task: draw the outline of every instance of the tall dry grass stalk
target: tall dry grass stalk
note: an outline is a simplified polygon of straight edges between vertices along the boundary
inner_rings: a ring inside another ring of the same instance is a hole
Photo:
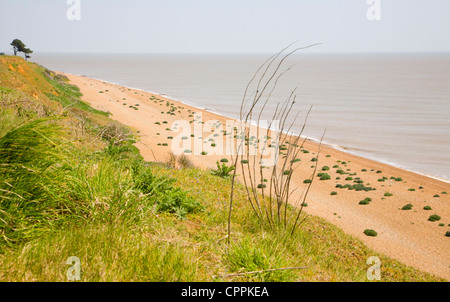
[[[293,67],[283,69],[283,65],[288,57],[300,50],[312,47],[317,44],[293,49],[285,54],[286,50],[292,46],[291,44],[265,61],[256,72],[246,87],[242,102],[239,116],[241,133],[245,138],[240,142],[246,142],[237,146],[237,151],[233,157],[233,163],[236,168],[239,163],[248,201],[262,226],[277,231],[283,230],[285,234],[292,234],[301,223],[301,216],[305,200],[311,186],[311,182],[301,196],[294,201],[291,195],[298,189],[292,187],[292,176],[296,166],[296,160],[306,140],[302,136],[311,108],[307,113],[302,127],[297,135],[291,135],[293,126],[299,115],[300,111],[294,115],[293,111],[296,100],[295,89],[281,102],[277,102],[275,108],[272,112],[271,119],[266,129],[251,126],[250,122],[256,120],[256,125],[260,125],[262,118],[268,110],[268,105],[281,77]],[[264,149],[275,146],[276,158],[276,164],[267,171],[263,164],[264,156]],[[228,241],[231,236],[231,215],[233,208],[233,194],[237,172],[235,168],[232,178],[228,223]],[[256,132],[256,139],[264,135],[264,141],[252,147],[259,150],[251,155],[250,143],[254,137],[250,136]],[[251,93],[251,90],[252,84],[255,90]],[[311,180],[316,172],[315,168]]]

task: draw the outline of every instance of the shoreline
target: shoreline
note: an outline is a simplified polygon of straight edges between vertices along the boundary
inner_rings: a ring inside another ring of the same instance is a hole
[[[326,165],[330,167],[339,164],[343,170],[352,172],[378,190],[358,192],[350,190],[335,189],[335,184],[350,183],[343,180],[347,175],[336,174],[330,168],[331,180],[323,181],[315,180],[306,201],[309,205],[303,209],[306,213],[323,218],[339,227],[345,232],[359,239],[366,245],[374,250],[409,265],[444,278],[450,280],[450,256],[448,252],[448,237],[444,236],[450,224],[450,209],[448,205],[450,194],[440,194],[444,191],[450,193],[449,183],[410,171],[334,148],[323,144],[319,162],[320,167]],[[78,86],[83,94],[82,99],[97,109],[112,112],[112,118],[140,132],[138,147],[145,160],[166,161],[170,148],[158,145],[163,142],[170,143],[163,135],[174,135],[164,130],[165,126],[154,125],[156,121],[165,122],[169,125],[180,119],[193,119],[188,117],[190,110],[202,112],[202,121],[210,119],[225,121],[228,117],[172,99],[168,96],[116,84],[97,79],[57,72],[65,75],[70,79],[70,83]],[[318,143],[310,139],[305,142],[305,148],[312,152],[302,155],[301,168],[295,171],[292,182],[300,191],[305,188],[303,180],[311,176],[310,163],[303,159],[317,155]],[[207,156],[189,155],[195,166],[204,169],[214,169],[216,161],[226,156],[212,155]],[[161,112],[161,104],[148,100],[153,95],[182,107],[176,117]],[[444,227],[426,220],[430,214],[440,214]],[[363,229],[375,229],[379,234],[376,238],[363,235]],[[414,211],[401,211],[401,207],[409,202],[414,205]],[[357,202],[367,197],[373,198],[371,205],[361,205]],[[121,103],[139,104],[139,110],[132,110]],[[431,205],[434,211],[425,211],[421,208],[425,205]],[[384,191],[393,193],[395,197],[383,197]],[[387,181],[380,182],[376,181],[382,176],[386,176]],[[391,176],[403,179],[401,181],[390,180]],[[337,196],[330,196],[330,191],[337,191]],[[438,199],[432,196],[438,194],[442,195]],[[158,158],[152,156],[153,151]],[[374,171],[382,170],[381,174]]]
[[[322,141],[322,145],[332,148],[339,151],[370,160],[383,164],[387,165],[413,173],[433,179],[446,183],[450,184],[450,180],[442,177],[429,174],[419,171],[414,170],[396,163],[386,160],[374,157],[369,157],[354,151],[348,150],[352,148],[349,148],[333,143]],[[187,100],[182,100],[172,96],[166,94],[135,87],[127,86],[122,85],[124,84],[109,81],[102,79],[79,74],[70,74],[72,75],[82,77],[89,79],[92,79],[106,83],[119,86],[138,91],[151,94],[157,95],[168,99],[197,109],[197,110],[206,111],[213,114],[227,118],[235,120],[238,118],[234,118],[222,113],[203,107],[201,107]],[[305,138],[318,144],[320,143],[320,139],[313,137],[308,137],[302,135],[301,138],[305,139]],[[294,131],[288,135],[296,136],[297,135]],[[59,71],[54,71],[58,73],[69,74],[71,73],[67,73]]]

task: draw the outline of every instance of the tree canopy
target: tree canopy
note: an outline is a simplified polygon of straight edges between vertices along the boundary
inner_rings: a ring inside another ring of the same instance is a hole
[[[34,52],[31,49],[27,48],[26,47],[26,46],[22,41],[18,39],[14,39],[10,45],[13,46],[14,55],[17,55],[18,52],[23,52],[26,60],[29,58],[30,58],[30,54]]]

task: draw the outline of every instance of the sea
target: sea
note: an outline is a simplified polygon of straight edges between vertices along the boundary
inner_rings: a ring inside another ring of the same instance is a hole
[[[238,118],[242,102],[251,103],[256,91],[265,93],[259,103],[266,103],[261,119],[271,120],[277,105],[295,97],[295,104],[289,116],[290,132],[320,141],[337,149],[449,182],[450,178],[450,53],[340,54],[312,54],[299,51],[283,59],[284,52],[269,65],[274,54],[118,54],[40,53],[33,54],[32,60],[50,69],[84,76],[164,95],[173,99],[232,118]]]

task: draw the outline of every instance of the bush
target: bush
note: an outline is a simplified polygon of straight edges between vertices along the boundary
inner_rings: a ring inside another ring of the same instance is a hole
[[[322,171],[328,171],[330,168],[327,166],[323,166],[322,169]]]
[[[220,161],[220,162],[225,163],[227,163],[229,160],[225,158],[222,158]]]
[[[283,175],[290,175],[291,174],[291,170],[285,170],[284,172],[283,170]]]
[[[360,201],[359,204],[362,205],[367,205],[371,203],[369,202],[373,200],[370,198],[365,198],[365,199]]]
[[[385,191],[384,196],[388,197],[393,196],[393,193],[387,192],[386,193]]]
[[[335,191],[333,191],[329,194],[332,195],[337,195],[337,192]]]
[[[325,173],[318,173],[322,175],[320,175],[320,180],[330,180],[331,178],[329,174]]]
[[[247,160],[241,160],[241,163],[243,164],[247,164],[250,162]]]
[[[224,163],[223,162],[221,166],[218,160],[216,163],[217,167],[217,170],[211,170],[211,173],[216,176],[223,177],[221,178],[226,178],[230,177],[230,173],[236,168],[233,166],[228,166]]]
[[[434,221],[438,221],[442,218],[440,216],[436,215],[431,215],[428,219],[428,220],[434,222]]]
[[[303,183],[308,184],[312,182],[312,180],[310,179],[305,179],[303,182]]]
[[[411,210],[413,206],[412,204],[408,204],[404,205],[401,209],[402,210]]]
[[[364,229],[364,234],[368,236],[374,237],[377,236],[377,232],[371,229],[366,229],[365,231]]]
[[[258,184],[257,188],[262,189],[262,188],[266,188],[266,184]]]
[[[427,210],[431,210],[433,209],[429,206],[424,206],[424,208],[422,209]]]
[[[445,235],[445,236],[450,237],[450,231],[447,231]]]

